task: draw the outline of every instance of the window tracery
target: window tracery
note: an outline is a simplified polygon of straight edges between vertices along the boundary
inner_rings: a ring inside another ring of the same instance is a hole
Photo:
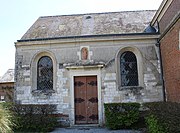
[[[121,84],[122,88],[124,86],[138,86],[138,76],[137,61],[136,57],[134,53],[129,51],[125,51],[127,52],[122,53],[120,57],[120,72],[121,80]]]
[[[49,90],[53,89],[53,63],[51,58],[47,56],[44,56],[40,58],[37,65],[37,89],[40,90]]]

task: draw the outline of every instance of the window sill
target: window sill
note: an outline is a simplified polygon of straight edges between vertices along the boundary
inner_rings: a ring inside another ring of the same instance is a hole
[[[53,90],[33,90],[32,93],[34,96],[43,96],[41,95],[47,96],[51,96],[53,92],[54,93],[56,92]]]
[[[144,88],[141,86],[124,86],[126,87],[119,86],[118,89],[119,91],[130,90],[142,90]]]

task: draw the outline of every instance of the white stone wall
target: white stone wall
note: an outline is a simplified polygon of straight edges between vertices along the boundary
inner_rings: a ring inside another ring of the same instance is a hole
[[[103,99],[104,103],[123,102],[137,102],[141,103],[146,102],[161,101],[163,100],[162,91],[162,86],[161,84],[157,85],[157,80],[156,80],[154,75],[150,73],[148,74],[144,74],[144,86],[139,88],[133,88],[129,87],[117,88],[116,81],[116,77],[117,77],[115,73],[107,73],[105,77],[104,84],[103,84],[105,88],[104,87],[103,94]]]
[[[36,92],[32,92],[32,90],[31,86],[16,86],[16,100],[20,102],[22,104],[55,104],[57,105],[57,109],[58,113],[67,114],[71,113],[70,112],[69,110],[70,104],[70,92],[68,84],[68,78],[64,76],[65,70],[66,69],[59,69],[57,72],[57,83],[55,92],[51,93],[53,94],[47,95],[46,93]],[[27,74],[28,71],[27,71],[23,74]],[[26,78],[25,79],[26,81]],[[29,79],[28,80],[29,82]]]
[[[143,39],[125,38],[115,38],[105,38],[97,40],[93,38],[89,40],[65,40],[64,42],[60,40],[36,42],[27,42],[17,43],[16,50],[16,62],[15,79],[16,83],[15,88],[15,100],[20,103],[25,104],[56,104],[58,112],[60,113],[69,115],[70,121],[73,125],[74,114],[73,95],[73,72],[76,76],[87,75],[91,75],[92,73],[98,77],[98,92],[100,117],[100,121],[104,121],[103,114],[103,103],[122,102],[144,102],[161,101],[163,100],[162,89],[162,84],[160,78],[160,67],[157,52],[156,54],[155,45],[156,39],[147,38]],[[141,86],[135,88],[127,87],[120,87],[118,80],[118,67],[116,59],[119,51],[126,47],[135,47],[139,52],[142,56],[141,63],[142,65],[139,70],[141,71],[140,79],[142,79],[142,83]],[[49,55],[53,55],[53,61],[56,63],[54,69],[54,92],[49,92],[43,93],[38,91],[34,88],[36,80],[34,76],[34,69],[36,69],[36,63],[33,63],[35,56],[42,52],[47,52],[52,53]],[[88,65],[91,65],[92,68],[81,66],[77,66],[83,63],[79,61],[79,51],[83,46],[87,47],[90,51],[90,60]],[[69,64],[78,64],[72,71],[64,66]],[[101,62],[100,68],[96,63],[98,63]],[[92,66],[94,62],[96,65]]]

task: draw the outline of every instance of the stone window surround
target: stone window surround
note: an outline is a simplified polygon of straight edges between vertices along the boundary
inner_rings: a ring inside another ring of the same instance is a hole
[[[117,88],[118,90],[122,90],[127,89],[133,87],[138,87],[136,88],[143,87],[144,85],[143,70],[143,62],[142,55],[139,49],[135,47],[124,47],[120,49],[116,55],[115,61],[116,63],[116,77],[117,81],[116,79]],[[125,51],[129,51],[134,53],[137,59],[137,64],[138,74],[138,78],[139,86],[127,86],[123,87],[122,88],[121,83],[120,68],[119,70],[120,66],[120,57],[122,53],[127,52]]]
[[[37,53],[36,53],[32,59],[31,64],[31,87],[32,85],[31,91],[34,93],[51,93],[55,92],[56,88],[56,77],[57,65],[56,67],[57,62],[55,56],[52,52],[48,51],[41,51]],[[37,90],[37,64],[40,58],[44,56],[47,56],[51,58],[53,63],[53,90],[46,90],[48,91],[41,90]]]

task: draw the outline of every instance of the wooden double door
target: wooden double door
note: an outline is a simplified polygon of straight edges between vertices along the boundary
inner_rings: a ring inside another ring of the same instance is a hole
[[[76,76],[78,77],[74,77],[74,94],[75,112],[75,124],[97,124],[98,122],[98,98],[97,81],[97,76]]]

